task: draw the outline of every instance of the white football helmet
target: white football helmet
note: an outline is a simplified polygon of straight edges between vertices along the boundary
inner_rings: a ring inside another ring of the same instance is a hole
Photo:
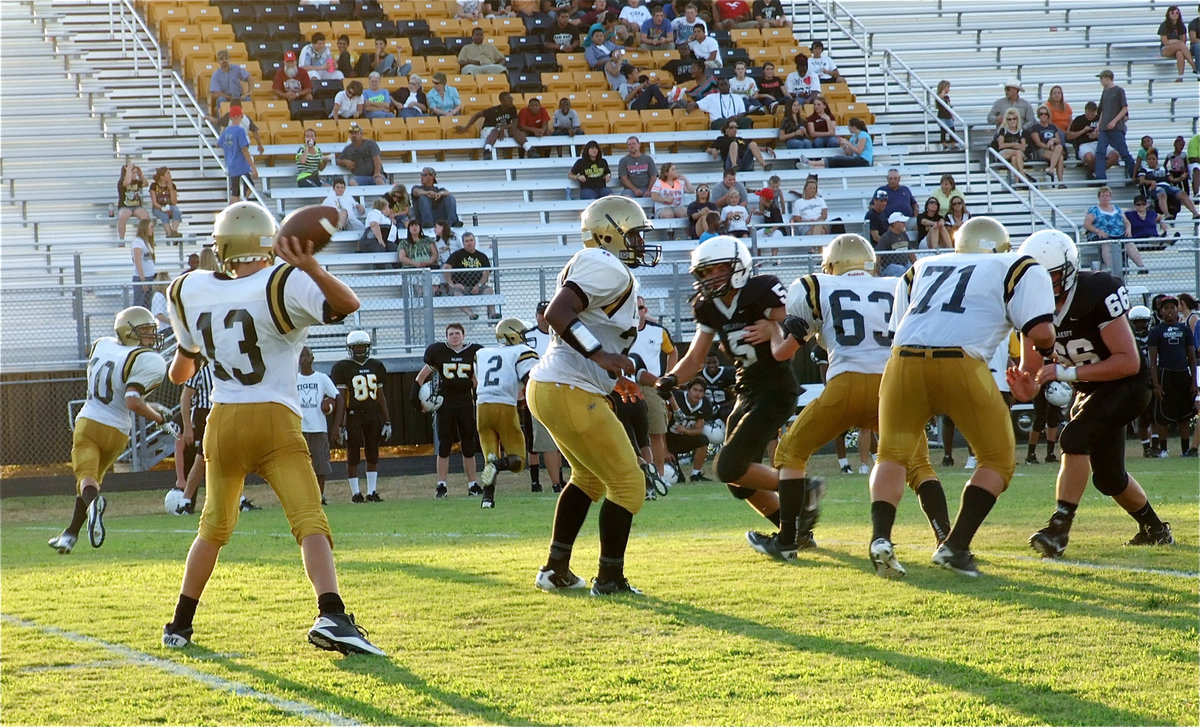
[[[432,382],[426,381],[419,387],[418,397],[423,411],[427,413],[433,412],[439,409],[444,400],[443,396],[435,392]]]
[[[364,331],[358,330],[350,332],[347,336],[346,343],[347,349],[352,359],[358,363],[364,363],[368,360],[372,343],[369,334]]]
[[[1128,314],[1128,318],[1136,335],[1143,336],[1147,334],[1151,325],[1153,318],[1151,311],[1148,307],[1141,305],[1137,305],[1132,308]]]
[[[531,346],[535,344],[526,334],[530,327],[529,325],[517,318],[507,318],[497,323],[495,331],[496,339],[500,344],[508,346],[524,344]]]
[[[703,431],[709,442],[714,445],[718,445],[723,443],[725,438],[725,426],[724,422],[718,419],[711,422],[707,422],[703,427]]]
[[[690,272],[695,279],[694,288],[701,297],[708,299],[720,298],[733,290],[739,290],[744,287],[751,274],[752,260],[749,250],[743,242],[737,238],[726,235],[720,235],[708,239],[694,248],[691,254]],[[719,266],[728,266],[728,270],[718,270]]]
[[[162,342],[157,332],[157,321],[149,310],[140,306],[132,306],[119,312],[114,321],[114,331],[119,341],[125,346],[138,346],[157,347]]]
[[[184,503],[185,499],[183,491],[173,487],[167,491],[164,500],[164,509],[168,514],[177,515],[181,515],[180,508]]]
[[[664,472],[662,478],[669,488],[680,481],[680,471],[676,466],[673,461],[669,460],[664,464]]]
[[[1034,233],[1025,239],[1018,251],[1020,254],[1031,257],[1049,271],[1054,288],[1054,294],[1057,300],[1063,299],[1075,284],[1079,265],[1079,256],[1077,247],[1071,237],[1060,231],[1052,229],[1045,229]]]
[[[1045,399],[1050,405],[1061,408],[1070,404],[1074,392],[1070,384],[1056,380],[1048,383],[1044,389]]]
[[[584,247],[600,247],[611,253],[629,268],[656,266],[661,256],[661,246],[646,245],[643,236],[646,230],[653,229],[641,206],[630,198],[613,195],[594,200],[581,214],[581,231]]]

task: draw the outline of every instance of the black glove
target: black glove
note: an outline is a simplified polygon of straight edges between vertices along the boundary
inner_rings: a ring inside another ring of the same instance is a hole
[[[781,324],[786,334],[794,337],[798,342],[803,343],[808,333],[808,325],[802,318],[792,315],[787,315]]]
[[[421,384],[414,380],[414,381],[410,390],[409,402],[413,408],[419,411],[423,411],[420,400],[420,390]]]
[[[677,385],[677,377],[673,374],[666,374],[658,379],[654,385],[657,392],[662,399],[667,400],[671,398],[673,392]]]

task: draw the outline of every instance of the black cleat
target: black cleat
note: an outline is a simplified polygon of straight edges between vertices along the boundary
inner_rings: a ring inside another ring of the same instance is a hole
[[[328,502],[325,496],[322,496],[321,501],[322,506],[327,506]]]
[[[444,499],[448,497],[448,491],[446,485],[440,483],[436,486],[435,493],[435,499]]]
[[[360,504],[367,502],[361,491],[360,493],[356,493],[352,496],[351,501],[353,503]]]
[[[954,466],[954,460],[951,454],[945,454],[942,460],[942,466]]]
[[[1191,447],[1184,452],[1180,455],[1185,458],[1195,458],[1200,456],[1196,447]]]
[[[240,502],[239,506],[239,510],[244,511],[253,511],[263,509],[259,506],[255,505],[252,501],[247,498],[243,497]]]
[[[781,544],[777,532],[769,535],[756,531],[747,531],[746,538],[751,547],[756,551],[780,561],[787,562],[793,561],[797,558],[798,547],[794,544]]]
[[[367,631],[356,625],[352,614],[330,614],[319,614],[308,636],[308,641],[318,648],[325,650],[338,651],[344,654],[368,654],[386,656],[385,652],[371,644],[367,639]]]
[[[947,542],[939,546],[932,556],[932,563],[946,569],[952,570],[962,575],[970,577],[977,577],[979,573],[973,556],[969,550],[956,548]]]
[[[630,585],[627,579],[623,577],[617,580],[607,581],[602,582],[597,580],[593,580],[590,592],[591,596],[624,595],[643,595],[642,591]]]
[[[689,482],[712,482],[713,480],[702,473],[692,474],[689,478]]]
[[[531,493],[543,493],[543,486],[539,483],[531,483]]]
[[[1132,539],[1125,543],[1126,546],[1159,545],[1173,545],[1174,542],[1169,522],[1162,522],[1161,525],[1148,528],[1143,526],[1139,531]]]
[[[1039,464],[1039,460],[1037,459],[1036,454],[1028,454],[1024,461],[1026,465],[1027,464]]]
[[[855,470],[851,465],[847,464],[842,466],[840,470],[842,474],[853,474]]]
[[[483,495],[483,490],[477,482],[471,484],[468,488],[468,495],[472,497]]]
[[[561,483],[554,483],[552,486],[552,493],[560,493],[564,489],[564,485]]]
[[[803,532],[797,534],[797,545],[798,549],[812,549],[818,547],[813,535],[812,530]]]
[[[1045,456],[1043,461],[1046,463],[1057,463],[1058,459],[1056,455],[1052,452],[1048,452]]]
[[[1069,537],[1069,530],[1057,526],[1053,517],[1049,524],[1031,535],[1027,543],[1045,558],[1056,558],[1062,556],[1068,543]]]
[[[183,629],[177,628],[172,622],[167,624],[163,628],[162,643],[165,647],[172,648],[182,648],[191,644],[191,638],[194,632],[193,627],[188,627]]]
[[[586,581],[568,570],[563,574],[559,574],[555,571],[543,566],[539,571],[535,579],[535,586],[544,591],[551,592],[560,590],[581,589],[587,587]]]
[[[377,492],[366,495],[365,500],[368,502],[382,502],[382,498]]]

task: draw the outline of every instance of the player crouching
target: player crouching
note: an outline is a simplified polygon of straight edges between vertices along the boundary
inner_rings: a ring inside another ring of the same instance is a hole
[[[495,507],[495,482],[499,471],[521,472],[525,465],[524,454],[526,450],[525,436],[520,424],[517,402],[529,374],[538,361],[538,355],[529,345],[530,341],[525,335],[530,326],[515,318],[506,318],[496,325],[495,336],[500,345],[482,348],[475,353],[477,411],[476,417],[480,446],[486,462],[480,477],[483,493],[481,508],[490,509]]]

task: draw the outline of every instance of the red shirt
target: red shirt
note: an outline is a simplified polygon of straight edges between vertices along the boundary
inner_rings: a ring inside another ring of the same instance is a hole
[[[534,128],[545,128],[551,119],[545,107],[541,107],[536,115],[526,106],[520,109],[517,115],[518,126]]]
[[[751,11],[750,5],[744,0],[717,0],[716,5],[720,16],[722,20],[735,20],[741,17],[750,15]]]
[[[303,68],[298,67],[296,76],[292,78],[288,78],[283,68],[278,69],[274,77],[272,86],[273,90],[282,92],[289,91],[297,92],[310,91],[312,88],[312,83],[307,71]]]

